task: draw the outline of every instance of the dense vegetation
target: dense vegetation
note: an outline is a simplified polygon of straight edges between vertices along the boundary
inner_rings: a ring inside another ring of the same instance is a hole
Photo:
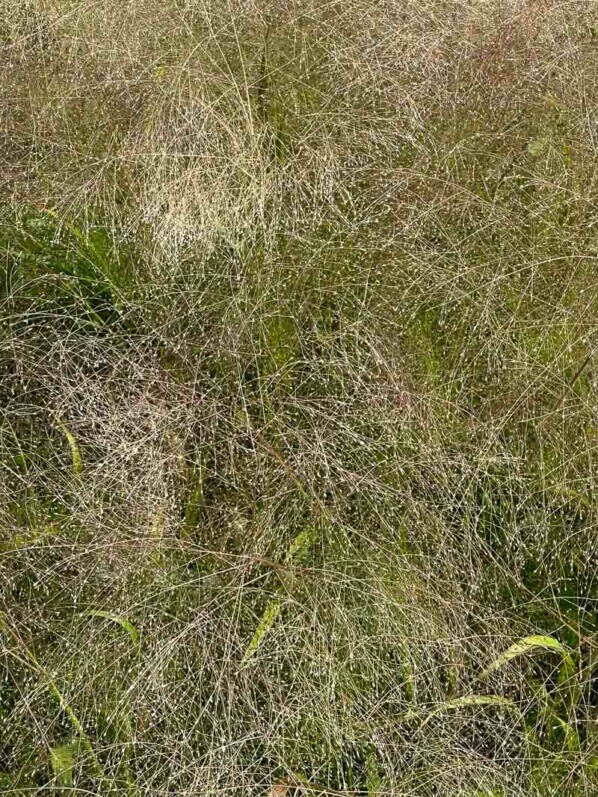
[[[590,797],[598,792],[598,541],[595,509],[598,316],[598,20],[594,3],[522,0],[0,0],[0,786],[3,794],[176,795],[402,795],[448,797]]]

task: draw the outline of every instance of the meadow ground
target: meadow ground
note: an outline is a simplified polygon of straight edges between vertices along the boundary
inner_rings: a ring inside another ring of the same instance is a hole
[[[591,797],[598,794],[598,541],[595,509],[598,327],[598,17],[595,3],[524,0],[0,0],[0,787],[4,795],[197,796]]]

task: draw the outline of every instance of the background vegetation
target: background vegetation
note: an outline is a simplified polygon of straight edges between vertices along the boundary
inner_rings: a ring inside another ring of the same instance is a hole
[[[0,782],[3,794],[176,795],[402,795],[448,797],[580,797],[598,792],[598,674],[596,489],[598,300],[598,20],[594,3],[525,0],[0,0]]]

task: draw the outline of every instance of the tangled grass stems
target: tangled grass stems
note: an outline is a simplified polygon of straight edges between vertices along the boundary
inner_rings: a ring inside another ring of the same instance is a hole
[[[0,787],[9,795],[56,793],[295,797],[307,793],[420,797],[592,797],[598,775],[595,464],[597,307],[596,285],[596,26],[592,4],[546,0],[444,2],[158,0],[0,0],[0,532],[0,592],[7,621],[0,648]]]

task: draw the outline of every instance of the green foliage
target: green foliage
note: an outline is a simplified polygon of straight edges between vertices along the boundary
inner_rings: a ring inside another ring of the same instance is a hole
[[[97,617],[106,619],[119,625],[130,636],[131,640],[136,647],[139,643],[139,634],[136,628],[127,618],[102,610],[89,610],[85,613],[91,617]]]
[[[257,627],[243,656],[241,666],[245,665],[255,653],[281,613],[281,605],[280,600],[274,599],[268,603],[264,611]]]
[[[574,667],[572,658],[566,648],[557,640],[550,636],[546,635],[533,635],[520,640],[512,645],[503,653],[484,671],[483,675],[486,676],[490,673],[499,669],[515,658],[535,650],[544,650],[555,651],[561,654],[564,660],[564,672],[569,673]]]
[[[59,421],[58,426],[64,434],[68,442],[71,451],[72,461],[72,466],[73,474],[76,476],[80,475],[83,471],[83,461],[79,446],[77,442],[76,438],[73,434],[63,423]]]
[[[61,794],[63,789],[66,791],[73,789],[73,773],[78,747],[77,742],[72,742],[55,747],[50,748],[50,760],[52,772],[56,783],[59,787],[57,793]]]
[[[131,253],[123,247],[117,247],[106,229],[98,225],[84,231],[67,219],[61,218],[53,211],[45,209],[38,211],[29,210],[17,218],[5,221],[6,231],[7,276],[4,281],[12,301],[24,306],[36,306],[46,312],[55,311],[61,312],[65,320],[73,314],[89,327],[100,329],[122,317],[126,304],[126,291],[130,287],[133,265]]]

